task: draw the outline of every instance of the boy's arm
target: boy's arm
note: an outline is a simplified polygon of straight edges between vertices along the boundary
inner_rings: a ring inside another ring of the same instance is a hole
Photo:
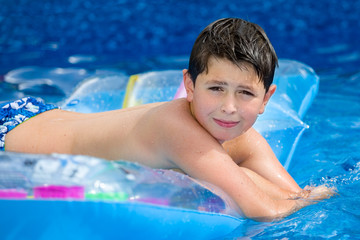
[[[251,170],[240,167],[231,159],[221,147],[217,148],[215,143],[211,143],[206,141],[201,141],[193,136],[197,143],[190,141],[187,144],[177,148],[175,152],[181,148],[184,152],[175,154],[172,159],[177,166],[192,177],[208,182],[217,186],[230,196],[237,204],[240,209],[242,214],[249,218],[262,221],[267,221],[285,217],[302,208],[308,205],[316,203],[317,200],[328,198],[334,194],[333,189],[324,188],[314,191],[312,190],[305,193],[302,192],[295,198],[282,189]],[[202,145],[207,143],[207,146]]]
[[[190,119],[186,120],[187,116],[180,118],[172,118],[171,124],[167,121],[169,124],[161,126],[165,131],[161,132],[158,137],[164,140],[161,147],[158,148],[162,154],[166,154],[166,158],[172,161],[175,165],[186,173],[195,178],[208,182],[217,186],[227,193],[237,204],[244,215],[250,218],[264,220],[272,219],[285,216],[297,210],[300,206],[298,201],[279,198],[270,195],[277,194],[277,188],[273,188],[274,184],[263,185],[261,182],[263,178],[260,176],[253,178],[248,175],[251,170],[245,170],[237,165],[225,151],[222,146],[194,121]],[[178,126],[182,126],[180,132]],[[255,183],[256,179],[261,180]],[[170,116],[162,116],[166,118]],[[265,178],[264,182],[268,182]]]
[[[278,160],[267,142],[255,129],[251,128],[247,132],[235,139],[228,141],[223,144],[224,148],[234,161],[240,166],[251,170],[273,183],[283,189],[295,193],[300,192],[301,189],[295,181],[285,169]]]
[[[217,186],[229,195],[237,204],[244,215],[250,218],[261,220],[268,220],[286,216],[299,209],[313,202],[302,199],[295,200],[284,198],[278,191],[279,187],[249,169],[242,168],[233,160],[219,143],[204,129],[193,118],[188,112],[187,108],[183,109],[173,104],[166,108],[161,109],[168,114],[163,114],[160,109],[156,114],[156,118],[161,117],[163,121],[154,121],[154,124],[150,124],[148,119],[148,123],[153,129],[158,125],[157,129],[163,129],[163,131],[159,131],[151,137],[157,139],[151,149],[156,151],[163,158],[168,160],[172,166],[179,168],[192,177],[208,182]],[[316,199],[322,199],[328,196],[326,191]]]
[[[197,152],[190,153],[191,147],[189,146],[187,154],[181,154],[184,158],[176,160],[176,164],[189,175],[193,177],[213,184],[219,187],[229,195],[237,204],[245,216],[257,220],[270,220],[287,216],[302,207],[298,200],[291,200],[282,198],[282,196],[277,197],[278,191],[277,186],[258,175],[252,175],[251,170],[247,170],[238,166],[226,153],[214,148],[209,145],[209,149],[203,148],[199,148]]]

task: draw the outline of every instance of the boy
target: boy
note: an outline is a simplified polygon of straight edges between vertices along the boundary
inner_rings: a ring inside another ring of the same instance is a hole
[[[272,219],[285,216],[310,203],[303,198],[320,200],[329,197],[333,192],[325,187],[321,187],[310,190],[302,190],[280,164],[267,143],[252,127],[258,115],[263,113],[266,105],[276,88],[272,83],[277,59],[275,52],[264,31],[258,26],[240,19],[231,18],[217,20],[202,31],[195,42],[190,58],[188,70],[183,70],[184,83],[187,93],[186,99],[178,99],[170,102],[149,104],[127,109],[91,114],[84,114],[60,110],[51,105],[42,104],[31,98],[17,104],[11,103],[21,109],[30,109],[29,117],[37,115],[12,129],[3,132],[7,151],[34,153],[60,153],[89,155],[112,160],[122,159],[141,163],[156,168],[178,168],[195,178],[207,181],[220,187],[235,200],[244,215],[250,218],[261,220]],[[9,119],[20,112],[9,113]],[[3,126],[10,125],[8,120]]]

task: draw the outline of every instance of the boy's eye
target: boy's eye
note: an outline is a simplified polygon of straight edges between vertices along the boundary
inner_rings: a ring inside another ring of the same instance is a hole
[[[246,90],[242,90],[238,92],[241,94],[242,94],[250,96],[254,96],[255,95],[251,92]]]
[[[221,87],[210,87],[209,89],[212,91],[221,91],[224,89]]]

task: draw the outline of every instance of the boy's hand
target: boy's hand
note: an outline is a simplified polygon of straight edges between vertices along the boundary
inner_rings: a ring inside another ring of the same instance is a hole
[[[321,185],[317,187],[307,186],[299,192],[291,194],[289,198],[287,199],[292,200],[304,199],[317,201],[318,200],[327,199],[337,194],[336,189],[337,188],[331,188],[325,186],[325,185]]]
[[[307,186],[303,189],[309,191],[310,191],[308,196],[305,198],[308,200],[312,200],[316,201],[318,200],[327,199],[337,194],[335,186],[330,188],[325,186],[325,185],[321,185],[317,187],[313,187]]]
[[[308,198],[311,192],[311,190],[304,188],[303,190],[302,188],[300,192],[292,193],[291,193],[287,199],[289,200],[293,200],[304,199]]]
[[[310,186],[306,186],[301,192],[297,193],[292,196],[292,199],[297,200],[297,208],[299,209],[306,206],[317,203],[319,201],[325,199],[327,199],[335,195],[337,195],[336,188],[332,187],[327,187],[324,185],[319,185],[321,186],[314,187]]]

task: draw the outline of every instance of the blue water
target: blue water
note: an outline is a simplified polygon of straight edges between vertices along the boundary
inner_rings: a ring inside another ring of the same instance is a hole
[[[115,70],[130,74],[149,70],[185,68],[192,45],[197,35],[208,23],[221,17],[236,16],[255,22],[262,26],[268,34],[280,58],[287,58],[299,60],[313,67],[320,77],[320,89],[317,97],[303,120],[311,126],[304,134],[299,143],[289,170],[297,182],[303,187],[310,184],[316,185],[325,183],[338,188],[339,196],[306,208],[278,222],[266,223],[257,223],[250,220],[226,238],[231,239],[239,239],[248,237],[252,239],[353,239],[360,238],[360,230],[358,226],[360,222],[360,95],[357,91],[360,87],[360,20],[360,1],[317,0],[286,0],[262,1],[258,0],[234,1],[229,0],[191,1],[147,1],[113,0],[105,1],[55,0],[46,2],[26,0],[0,0],[0,101],[34,93],[30,90],[24,92],[17,84],[6,83],[3,76],[11,70],[26,66],[55,67],[80,67],[90,71],[97,69]],[[66,98],[66,93],[45,86],[40,94],[46,99],[57,101]]]

